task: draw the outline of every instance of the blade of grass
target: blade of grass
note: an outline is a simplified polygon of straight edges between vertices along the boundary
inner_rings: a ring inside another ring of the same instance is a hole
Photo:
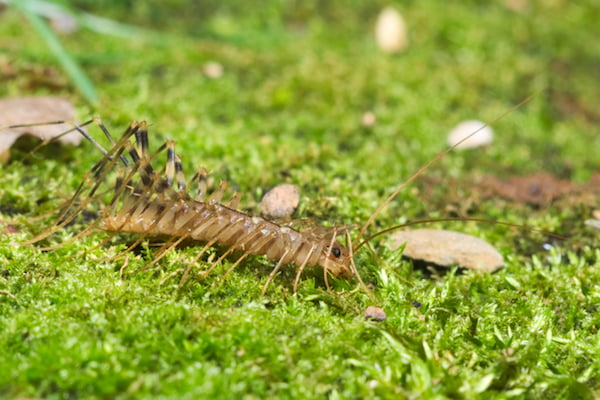
[[[51,51],[82,94],[90,103],[96,104],[98,101],[98,96],[94,85],[83,70],[75,60],[64,48],[57,37],[44,20],[36,14],[30,11],[27,5],[17,1],[12,3],[26,16],[38,33],[44,40]]]

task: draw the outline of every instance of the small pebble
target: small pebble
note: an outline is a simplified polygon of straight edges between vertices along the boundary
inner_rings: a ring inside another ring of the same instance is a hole
[[[361,118],[361,122],[364,127],[370,127],[374,126],[377,120],[376,121],[376,116],[372,111],[368,111],[363,114]]]
[[[386,320],[387,316],[383,309],[373,306],[369,306],[365,311],[365,319],[369,320],[378,321],[378,322]]]
[[[49,17],[51,26],[55,31],[60,33],[67,34],[73,33],[79,30],[79,25],[76,19],[70,14],[62,12],[58,12]]]
[[[453,146],[457,145],[455,149],[464,149],[477,148],[491,144],[493,140],[493,130],[483,122],[476,120],[467,120],[459,124],[453,129],[452,129],[448,135],[447,140],[449,146]],[[476,131],[478,132],[468,139],[458,145],[459,142]]]
[[[202,70],[205,76],[212,79],[217,79],[223,76],[224,72],[224,68],[223,67],[220,63],[213,61],[209,61],[203,65]]]
[[[600,230],[600,220],[594,219],[587,219],[589,220],[585,220],[584,223],[585,225],[590,227],[596,230]]]
[[[291,217],[299,204],[300,197],[300,193],[297,187],[291,184],[283,184],[275,187],[265,194],[261,202],[261,213],[267,217],[278,219]]]
[[[406,25],[402,16],[394,7],[387,7],[381,11],[377,19],[375,29],[375,34],[377,45],[383,52],[391,54],[400,52],[404,50],[408,47],[408,41]]]

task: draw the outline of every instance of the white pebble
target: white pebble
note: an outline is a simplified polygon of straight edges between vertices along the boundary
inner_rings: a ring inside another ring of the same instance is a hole
[[[408,40],[406,26],[405,22],[401,14],[394,7],[387,7],[381,11],[377,19],[375,29],[376,42],[379,48],[386,53],[396,53],[405,50],[408,46]]]
[[[449,132],[447,139],[448,145],[452,146],[456,145],[456,149],[467,149],[485,146],[491,144],[493,140],[493,130],[483,122],[476,120],[467,120],[459,124]],[[460,141],[472,134],[474,134],[463,142]]]
[[[224,72],[224,67],[220,63],[213,61],[209,61],[204,64],[202,68],[204,75],[212,79],[217,79],[223,76]]]
[[[376,116],[372,111],[368,111],[363,114],[361,118],[361,122],[364,127],[370,127],[374,126],[377,120]]]

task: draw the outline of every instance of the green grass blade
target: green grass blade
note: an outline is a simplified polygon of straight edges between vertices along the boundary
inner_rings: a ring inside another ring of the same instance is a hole
[[[44,40],[54,55],[80,91],[87,100],[91,103],[98,103],[98,96],[95,87],[84,71],[75,60],[64,48],[57,37],[48,26],[46,22],[39,16],[29,10],[27,6],[19,2],[14,3],[28,19],[36,30]]]

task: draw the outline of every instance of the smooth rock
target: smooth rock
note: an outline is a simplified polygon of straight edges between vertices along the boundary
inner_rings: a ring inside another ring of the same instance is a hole
[[[424,229],[399,231],[391,236],[393,242],[392,247],[396,249],[406,242],[403,255],[412,259],[423,260],[437,265],[449,267],[453,265],[485,272],[493,272],[504,265],[503,257],[494,247],[480,238],[457,232],[444,230]]]
[[[290,184],[283,184],[275,187],[265,194],[261,202],[261,213],[267,217],[278,219],[291,217],[291,216],[299,205],[300,195],[298,188],[294,185]]]
[[[447,138],[447,142],[449,146],[456,146],[456,149],[464,149],[477,148],[491,144],[493,140],[493,130],[483,122],[476,120],[468,120],[463,122],[462,122],[450,131]],[[474,135],[459,144],[458,143],[467,137],[472,134]]]

